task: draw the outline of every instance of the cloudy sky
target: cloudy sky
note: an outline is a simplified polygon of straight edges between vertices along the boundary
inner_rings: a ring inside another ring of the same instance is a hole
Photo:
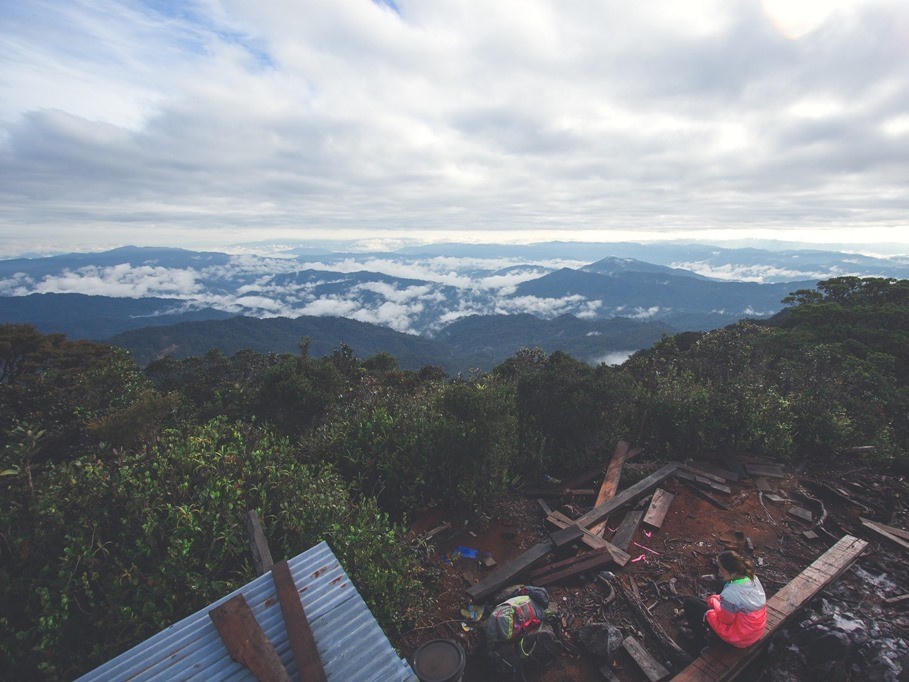
[[[601,0],[186,0],[32,0],[0,3],[0,257],[52,250],[94,249],[125,244],[219,247],[244,241],[280,239],[357,239],[442,241],[647,240],[666,238],[720,240],[740,237],[826,243],[909,243],[909,4],[904,0]]]

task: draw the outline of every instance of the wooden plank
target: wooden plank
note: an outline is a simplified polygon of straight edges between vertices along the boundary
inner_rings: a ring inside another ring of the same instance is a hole
[[[529,569],[556,548],[550,540],[546,540],[529,549],[516,557],[466,590],[469,597],[477,602],[492,594],[511,582],[521,573]]]
[[[670,675],[669,671],[653,658],[633,636],[627,636],[622,643],[623,647],[637,664],[650,682],[659,682],[668,678]]]
[[[706,500],[716,507],[729,512],[732,508],[720,501],[714,498],[710,495],[691,484],[687,484],[687,487],[698,496]]]
[[[575,525],[571,525],[567,527],[549,534],[549,537],[555,548],[559,548],[579,541],[583,535],[581,529]]]
[[[601,538],[593,534],[587,528],[581,528],[582,534],[581,540],[584,544],[593,549],[605,549],[609,551],[617,565],[624,566],[631,558],[629,554]],[[565,516],[559,512],[555,511],[547,518],[547,521],[558,527],[563,528],[574,525],[574,521]]]
[[[592,553],[581,560],[567,566],[562,567],[550,572],[535,575],[532,580],[532,583],[537,586],[544,586],[593,570],[599,569],[614,563],[610,554],[605,551]]]
[[[756,489],[761,492],[768,493],[772,492],[772,488],[766,478],[760,476],[753,479],[753,482]]]
[[[594,506],[600,506],[614,497],[617,491],[623,465],[630,452],[630,444],[625,441],[619,441],[614,451],[607,467],[603,482],[599,490]],[[602,537],[606,527],[605,521],[593,525],[589,528],[592,533]]]
[[[802,532],[802,536],[807,540],[811,541],[815,540],[819,538],[818,534],[811,530],[807,530]]]
[[[900,538],[909,541],[909,531],[874,521],[869,521],[882,530],[892,535]]]
[[[674,679],[679,682],[724,682],[735,678],[753,661],[776,632],[793,619],[799,610],[823,589],[847,570],[865,549],[868,543],[852,536],[846,535],[816,560],[804,571],[767,601],[767,627],[765,633],[757,643],[746,649],[739,649],[724,643],[713,645],[699,658],[679,673]]]
[[[691,467],[700,471],[716,476],[725,481],[738,482],[742,477],[739,473],[713,465],[707,462],[699,461],[693,461],[689,463]]]
[[[643,523],[655,528],[660,528],[667,514],[675,495],[659,488],[654,493],[653,497],[643,520]]]
[[[555,562],[545,564],[531,570],[528,574],[528,579],[532,581],[535,577],[549,573],[553,573],[557,571],[574,565],[581,562],[589,560],[595,556],[599,556],[607,552],[603,549],[584,553]]]
[[[597,506],[579,518],[575,523],[580,526],[587,528],[603,520],[611,513],[624,506],[633,502],[658,486],[667,478],[673,475],[679,467],[678,463],[671,462],[649,476],[631,486],[603,504]]]
[[[872,521],[863,517],[859,517],[862,525],[882,537],[888,540],[906,550],[909,550],[909,542],[889,532],[882,527],[882,525]]]
[[[243,522],[250,544],[254,567],[258,575],[262,575],[271,569],[274,563],[262,527],[258,514],[256,510],[249,510]]]
[[[813,515],[811,511],[794,505],[787,510],[788,514],[792,516],[808,523],[813,523]]]
[[[537,503],[542,510],[545,516],[549,516],[553,511],[546,501],[541,498],[537,498]]]
[[[612,544],[623,550],[627,550],[644,516],[644,511],[628,511],[619,526],[612,540]]]
[[[890,605],[903,603],[909,601],[909,594],[904,594],[902,595],[883,599],[882,602]]]
[[[681,469],[693,474],[717,483],[723,484],[725,480],[722,476],[716,475],[698,468],[690,464],[683,464]]]
[[[746,463],[744,466],[749,475],[753,477],[758,476],[774,478],[786,478],[787,476],[778,465],[766,465],[762,464]]]
[[[676,477],[696,484],[724,494],[731,494],[731,487],[718,483],[709,479],[686,470],[681,469],[675,473]]]
[[[781,504],[787,501],[787,498],[785,498],[773,493],[765,493],[764,498],[771,502],[775,504]]]
[[[313,634],[300,599],[299,593],[288,564],[285,559],[272,567],[272,576],[297,668],[300,679],[307,682],[326,682],[327,678],[318,652]]]
[[[243,595],[239,594],[221,605],[209,611],[209,615],[221,637],[232,659],[249,669],[258,680],[265,682],[290,682],[290,678],[275,649],[254,617]]]

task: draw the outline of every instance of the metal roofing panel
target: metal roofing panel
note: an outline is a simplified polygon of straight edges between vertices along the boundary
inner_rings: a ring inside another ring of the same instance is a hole
[[[288,561],[289,567],[300,596],[328,680],[339,682],[418,682],[407,661],[399,658],[385,635],[328,545],[323,542]],[[250,671],[231,659],[208,615],[209,611],[238,594],[244,595],[254,616],[273,645],[290,675],[296,677],[297,671],[270,571],[79,678],[78,682],[103,682],[128,680],[132,682],[208,680],[245,682],[256,680]]]

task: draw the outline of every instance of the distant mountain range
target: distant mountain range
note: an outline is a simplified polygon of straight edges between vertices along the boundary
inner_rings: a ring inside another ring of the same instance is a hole
[[[555,243],[524,246],[446,244],[373,253],[329,252],[300,245],[282,251],[278,256],[240,255],[161,248],[124,247],[107,252],[0,261],[0,322],[29,322],[46,332],[61,332],[73,338],[107,339],[131,349],[143,363],[168,351],[183,356],[218,347],[228,353],[248,347],[263,351],[294,352],[301,336],[313,337],[312,353],[329,352],[344,340],[364,357],[384,349],[397,356],[404,366],[438,364],[450,369],[487,368],[525,346],[559,349],[593,362],[650,345],[663,334],[720,327],[746,317],[767,317],[780,310],[782,297],[797,289],[812,288],[818,280],[847,274],[908,278],[909,260],[876,258],[824,251],[775,251],[664,244],[583,244]]]

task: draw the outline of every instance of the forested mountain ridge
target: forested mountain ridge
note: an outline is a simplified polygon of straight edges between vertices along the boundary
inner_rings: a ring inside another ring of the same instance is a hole
[[[466,515],[480,513],[517,483],[547,473],[558,476],[602,463],[602,444],[629,437],[653,457],[674,458],[709,449],[738,449],[793,459],[831,458],[858,446],[874,447],[864,461],[882,469],[909,471],[909,280],[838,278],[791,294],[786,311],[766,322],[745,321],[718,330],[667,336],[618,367],[588,365],[565,353],[523,348],[488,372],[452,379],[436,366],[407,372],[387,352],[360,359],[346,343],[319,357],[306,337],[288,354],[210,352],[186,359],[164,358],[143,369],[122,349],[40,333],[25,325],[0,325],[0,528],[0,677],[7,679],[73,678],[250,579],[253,572],[239,519],[245,509],[259,510],[278,556],[290,556],[326,538],[387,632],[411,628],[415,611],[427,602],[426,577],[397,524],[430,501]]]

